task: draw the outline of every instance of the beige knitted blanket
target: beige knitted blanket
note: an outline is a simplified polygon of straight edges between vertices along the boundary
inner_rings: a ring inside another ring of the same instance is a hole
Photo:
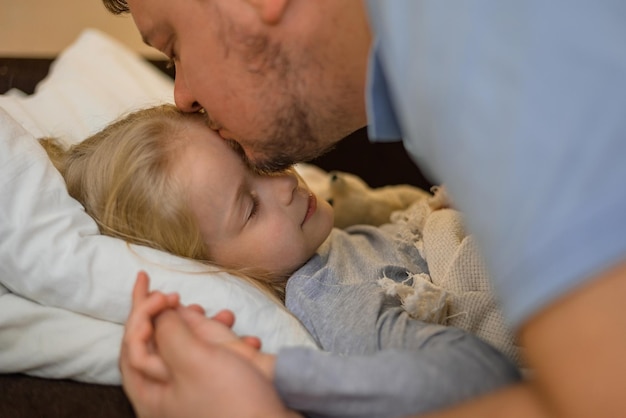
[[[462,215],[458,210],[447,207],[449,202],[443,189],[438,189],[430,201],[419,201],[406,210],[395,212],[391,218],[391,222],[406,224],[408,230],[415,238],[415,244],[428,264],[429,274],[423,274],[412,277],[405,283],[399,284],[383,278],[378,282],[390,294],[396,295],[402,300],[404,308],[413,316],[419,319],[446,324],[463,329],[478,336],[499,349],[522,368],[521,350],[506,323],[495,294],[492,290],[486,266],[473,237],[466,232]]]

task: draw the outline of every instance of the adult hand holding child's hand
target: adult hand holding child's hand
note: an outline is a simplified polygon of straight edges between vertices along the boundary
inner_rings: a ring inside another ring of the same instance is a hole
[[[230,328],[234,322],[234,315],[228,311],[221,311],[212,318],[205,318],[202,308],[195,306],[181,306],[177,295],[149,291],[149,279],[145,273],[139,273],[133,292],[133,305],[125,329],[120,358],[120,365],[124,389],[131,400],[139,417],[170,417],[177,416],[220,417],[237,409],[236,416],[289,416],[289,412],[281,403],[271,381],[274,365],[274,357],[260,352],[260,341],[254,337],[238,337]],[[243,403],[238,395],[242,390],[248,395]]]

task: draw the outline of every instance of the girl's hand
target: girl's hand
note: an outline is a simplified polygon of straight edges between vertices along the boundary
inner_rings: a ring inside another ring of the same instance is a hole
[[[283,406],[268,376],[272,374],[274,357],[259,352],[260,341],[253,337],[238,338],[230,329],[234,321],[234,315],[228,311],[219,312],[213,319],[205,317],[202,310],[197,307],[181,307],[178,295],[149,292],[148,276],[144,273],[139,273],[133,293],[133,307],[126,326],[120,358],[124,388],[139,417],[174,417],[178,416],[201,417],[246,416],[258,415],[278,417],[297,416]]]

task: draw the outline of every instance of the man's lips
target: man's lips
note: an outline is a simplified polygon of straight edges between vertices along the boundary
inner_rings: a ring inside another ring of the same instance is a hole
[[[307,222],[307,221],[315,212],[317,208],[317,199],[315,195],[311,192],[309,192],[308,201],[307,211],[305,215],[304,219],[301,225],[302,225]]]

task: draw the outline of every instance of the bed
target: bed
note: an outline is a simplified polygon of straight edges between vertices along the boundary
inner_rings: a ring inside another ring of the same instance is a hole
[[[0,355],[0,417],[133,417],[133,410],[119,384],[119,373],[116,368],[117,348],[127,311],[133,272],[140,266],[152,273],[154,287],[179,291],[184,302],[198,302],[209,308],[218,300],[230,297],[228,306],[241,318],[236,331],[263,336],[269,351],[274,351],[286,344],[310,344],[307,338],[288,317],[268,301],[250,303],[259,294],[228,277],[214,278],[221,289],[211,289],[212,296],[198,301],[191,296],[200,293],[207,280],[191,266],[160,254],[109,240],[104,244],[94,231],[95,226],[63,194],[61,180],[44,161],[46,157],[32,146],[34,137],[53,134],[71,144],[100,128],[124,111],[159,101],[172,101],[172,73],[162,61],[146,61],[101,32],[89,29],[57,57],[46,59],[0,58],[0,129],[16,138],[0,154],[4,180],[0,188],[0,237]],[[365,131],[361,129],[340,142],[337,148],[312,162],[325,170],[341,170],[357,174],[373,187],[391,184],[410,184],[427,190],[432,184],[409,159],[400,143],[370,144]],[[58,219],[71,219],[70,225],[54,230],[47,211],[55,212]],[[75,261],[91,245],[107,249],[92,253],[87,261]],[[111,266],[110,258],[123,247],[127,258]],[[268,318],[279,331],[259,328],[259,323]],[[76,224],[80,227],[79,239],[66,237]],[[182,273],[159,267],[159,263],[173,263]],[[180,274],[188,276],[182,289],[178,287]],[[19,123],[7,128],[7,118]]]

